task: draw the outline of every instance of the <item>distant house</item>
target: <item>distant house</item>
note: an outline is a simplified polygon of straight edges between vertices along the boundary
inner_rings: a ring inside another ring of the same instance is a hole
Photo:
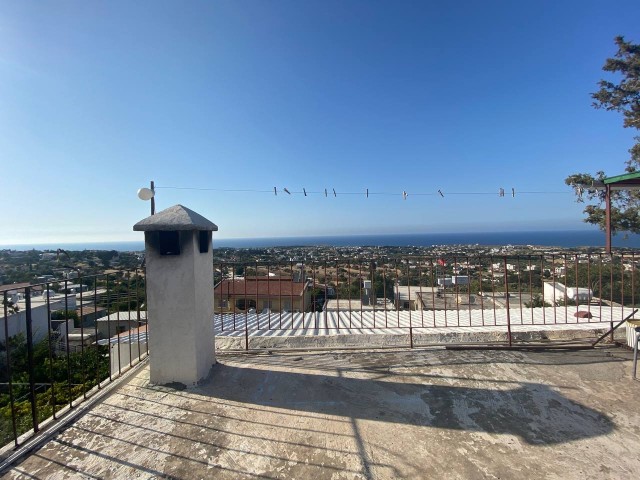
[[[15,303],[20,299],[24,298],[25,287],[31,286],[29,283],[13,283],[15,284],[0,285],[0,298],[4,298],[5,292],[8,301]]]
[[[57,340],[55,346],[57,352],[60,353],[68,351],[71,352],[80,352],[90,347],[96,340],[95,332],[91,329],[70,328],[67,334],[67,325],[64,323],[60,323],[56,337]]]
[[[548,302],[555,305],[567,301],[571,301],[577,304],[589,304],[593,297],[593,291],[588,288],[579,288],[571,287],[567,288],[564,284],[557,282],[544,282],[543,291],[544,301]]]
[[[29,283],[13,283],[15,284],[0,285],[0,296],[4,297],[4,293],[6,292],[8,300],[15,302],[24,298],[25,288],[30,287],[30,295],[31,297],[39,295],[42,295],[43,286],[33,286]]]
[[[406,286],[396,285],[394,289],[395,305],[398,310],[423,310],[427,308],[424,296],[431,296],[440,295],[440,289],[437,287],[415,286]]]
[[[48,298],[45,296],[31,296],[30,300],[32,329],[34,342],[38,342],[46,337],[49,330],[49,313],[56,310],[76,310],[76,301],[75,296],[69,295],[52,295]],[[9,338],[20,334],[26,335],[27,330],[26,325],[26,300],[23,298],[24,294],[24,290],[13,295],[19,297],[15,304],[18,308],[17,312],[9,314],[5,321]],[[0,342],[4,342],[5,338],[5,333],[4,328],[0,328]],[[53,324],[51,328],[56,328]]]
[[[216,313],[255,311],[261,312],[267,310],[277,312],[308,311],[312,309],[311,292],[311,280],[299,281],[286,277],[265,276],[263,277],[248,277],[232,279],[224,279],[214,287],[214,307]]]
[[[105,339],[134,329],[142,325],[146,324],[147,318],[147,311],[123,311],[110,314],[96,319],[95,323],[99,339]]]
[[[106,312],[106,308],[98,306],[90,305],[79,305],[76,310],[82,324],[86,326],[89,325],[94,325],[97,318],[103,317]]]
[[[469,285],[469,276],[465,275],[455,275],[450,277],[441,277],[437,279],[437,285],[440,287],[448,287],[456,285]]]

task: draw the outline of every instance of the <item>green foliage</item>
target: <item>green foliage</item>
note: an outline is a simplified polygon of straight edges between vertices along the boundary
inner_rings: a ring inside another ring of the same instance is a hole
[[[614,257],[612,263],[596,263],[589,266],[585,264],[572,265],[568,268],[564,283],[568,287],[576,286],[584,288],[590,288],[593,292],[594,297],[600,298],[605,301],[632,306],[640,299],[640,282],[634,281],[632,272],[624,269],[621,257]]]
[[[2,305],[7,307],[7,313],[10,314],[14,314],[18,312],[20,310],[18,305],[14,304],[12,301],[3,298],[2,303]]]
[[[525,302],[525,307],[529,308],[540,307],[548,307],[552,306],[550,303],[543,301],[543,297],[539,294],[536,294],[532,296],[531,302]]]
[[[111,259],[119,254],[118,253],[118,252],[114,250],[110,251],[97,251],[95,252],[95,256],[99,258],[104,268],[109,268]]]
[[[394,296],[394,283],[392,278],[388,276],[384,276],[380,273],[375,273],[373,280],[373,290],[377,299],[386,298],[393,300]],[[353,278],[349,284],[346,276],[338,289],[339,298],[343,299],[361,299],[361,296],[364,295],[364,289],[362,281],[360,278]],[[363,280],[369,280],[371,276],[366,276]]]
[[[603,70],[620,76],[619,82],[615,83],[605,80],[599,82],[600,90],[592,94],[595,107],[622,113],[624,118],[624,127],[640,129],[640,86],[638,82],[640,78],[640,45],[625,41],[623,36],[619,36],[614,39],[619,51],[613,57],[606,60]]]
[[[140,276],[133,276],[130,278],[124,278],[110,279],[109,282],[98,282],[98,288],[106,289],[108,292],[100,296],[97,305],[106,308],[110,314],[120,311],[136,310],[138,306],[145,304],[145,286],[144,279]]]
[[[51,319],[54,320],[62,320],[67,319],[74,320],[74,322],[78,320],[78,315],[77,311],[73,310],[67,310],[69,311],[61,310],[56,310],[58,311],[53,311],[51,314]]]
[[[614,39],[618,49],[614,57],[606,60],[603,70],[618,75],[619,79],[617,83],[606,80],[599,81],[600,90],[592,94],[594,108],[622,113],[624,120],[623,127],[628,128],[640,129],[640,45],[625,41],[621,35]],[[583,210],[586,215],[585,222],[598,225],[605,230],[604,192],[587,188],[595,181],[601,181],[608,176],[602,171],[598,171],[595,175],[586,173],[572,174],[564,180],[566,184],[574,187],[578,196],[578,201],[584,201],[583,195],[591,203]],[[613,232],[626,231],[640,234],[640,193],[636,191],[614,191],[611,195],[611,224]],[[636,172],[640,167],[640,136],[633,137],[636,142],[629,151],[631,156],[626,163],[626,172]]]
[[[69,310],[67,311],[63,310],[59,310],[51,313],[51,320],[72,320],[75,328],[79,327],[81,322],[79,317],[77,311],[73,310]]]
[[[394,286],[393,279],[387,276],[383,276],[381,273],[376,273],[373,284],[375,293],[377,298],[381,299],[385,297],[393,301],[394,297]]]
[[[92,388],[109,375],[109,363],[106,346],[91,346],[80,352],[56,355],[49,347],[49,340],[45,339],[33,346],[33,381],[36,386],[36,403],[39,422],[52,415],[54,408],[59,409]],[[24,335],[18,335],[9,339],[9,349],[11,360],[11,376],[7,365],[6,344],[0,342],[0,416],[0,440],[3,445],[13,440],[12,414],[8,384],[10,377],[12,385],[18,435],[32,428],[27,345]]]

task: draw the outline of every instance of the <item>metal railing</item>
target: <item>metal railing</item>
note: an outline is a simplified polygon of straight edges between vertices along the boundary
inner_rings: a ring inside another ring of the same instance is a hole
[[[238,338],[248,350],[251,338],[263,336],[371,334],[407,334],[409,347],[420,343],[420,334],[432,332],[489,330],[505,333],[510,344],[513,330],[532,327],[540,330],[564,325],[609,328],[634,311],[640,290],[636,275],[638,258],[635,253],[623,254],[572,254],[476,256],[466,255],[357,258],[342,258],[316,262],[230,262],[214,264],[214,323],[217,336]],[[145,275],[141,270],[89,276],[5,289],[0,294],[3,301],[0,334],[0,431],[2,443],[18,446],[37,433],[49,417],[56,420],[148,355],[145,302]]]
[[[146,312],[142,310],[145,300],[145,282],[144,271],[136,271],[87,276],[19,287],[4,286],[0,296],[2,300],[2,324],[0,328],[0,441],[2,446],[12,442],[17,447],[39,432],[44,424],[69,412],[96,393],[112,380],[148,355],[146,328]]]
[[[511,343],[512,327],[520,329],[531,325],[543,329],[558,325],[587,324],[603,328],[630,313],[640,295],[640,287],[636,277],[638,257],[634,254],[580,254],[509,255],[489,256],[456,255],[436,257],[411,256],[403,258],[389,257],[338,259],[319,262],[227,262],[214,264],[215,288],[215,326],[217,335],[244,337],[244,348],[249,349],[249,337],[268,336],[363,333],[407,333],[412,347],[415,333],[436,329],[501,328]]]

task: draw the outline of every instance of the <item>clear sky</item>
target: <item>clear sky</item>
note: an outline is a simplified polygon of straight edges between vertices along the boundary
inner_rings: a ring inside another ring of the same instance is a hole
[[[640,43],[640,1],[366,1],[362,0],[280,1],[53,1],[3,0],[0,4],[0,188],[3,210],[0,244],[134,240],[142,237],[131,226],[149,214],[149,204],[136,198],[136,189],[156,181],[158,210],[181,203],[219,224],[219,238],[276,236],[557,229],[584,228],[582,209],[562,180],[571,173],[604,170],[608,175],[622,174],[634,132],[623,129],[621,115],[592,109],[590,93],[596,90],[605,59],[615,53],[614,36]],[[281,193],[285,186],[292,192],[329,190],[332,196]],[[232,192],[222,190],[271,190],[276,186],[280,193]],[[496,192],[490,195],[453,195],[467,192]],[[396,194],[364,196],[365,190]],[[175,190],[169,186],[219,190]]]

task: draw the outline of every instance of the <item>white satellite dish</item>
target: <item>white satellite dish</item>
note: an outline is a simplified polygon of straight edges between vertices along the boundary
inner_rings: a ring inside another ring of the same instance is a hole
[[[137,196],[142,200],[147,201],[154,197],[155,194],[154,191],[148,188],[139,188],[137,192]]]

